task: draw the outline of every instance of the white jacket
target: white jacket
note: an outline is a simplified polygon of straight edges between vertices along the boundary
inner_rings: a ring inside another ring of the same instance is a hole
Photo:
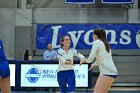
[[[100,74],[115,75],[119,74],[118,73],[115,65],[112,58],[111,48],[109,53],[107,52],[104,44],[103,41],[99,40],[97,40],[93,42],[93,44],[91,52],[88,58],[87,57],[87,62],[90,63],[94,60],[95,56],[96,58],[96,64],[99,66]]]
[[[58,71],[72,70],[74,69],[74,65],[66,64],[65,63],[65,62],[70,60],[71,61],[73,62],[73,57],[76,56],[81,59],[86,58],[81,54],[76,50],[77,49],[71,48],[67,51],[69,52],[67,54],[63,48],[59,48],[57,51],[57,57],[59,62]]]

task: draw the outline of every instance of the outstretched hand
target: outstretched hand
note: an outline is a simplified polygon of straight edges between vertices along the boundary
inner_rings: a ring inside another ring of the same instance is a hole
[[[82,59],[80,62],[80,66],[81,65],[84,63],[86,63],[86,59]]]
[[[92,70],[93,66],[94,67],[98,65],[95,63],[93,63],[88,70],[88,71]]]

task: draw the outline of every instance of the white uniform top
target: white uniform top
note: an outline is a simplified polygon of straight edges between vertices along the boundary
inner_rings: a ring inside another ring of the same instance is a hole
[[[83,55],[78,52],[77,51],[76,49],[72,48],[69,49],[67,54],[63,48],[59,48],[57,52],[57,57],[59,62],[58,71],[72,70],[74,69],[74,65],[66,64],[64,63],[67,61],[72,61],[73,63],[73,57],[76,56],[81,59],[85,58]]]
[[[90,63],[94,60],[95,56],[97,61],[96,60],[96,64],[99,66],[100,74],[114,75],[117,75],[118,73],[115,65],[112,58],[111,48],[109,53],[107,52],[104,44],[103,41],[99,40],[97,40],[93,42],[93,44],[91,52],[88,58],[87,57],[87,62]]]

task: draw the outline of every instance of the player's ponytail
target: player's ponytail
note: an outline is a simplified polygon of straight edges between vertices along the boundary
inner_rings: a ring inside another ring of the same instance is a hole
[[[108,42],[107,43],[106,33],[102,28],[101,30],[101,34],[102,32],[101,39],[105,45],[107,52],[111,51],[110,50],[110,46]]]

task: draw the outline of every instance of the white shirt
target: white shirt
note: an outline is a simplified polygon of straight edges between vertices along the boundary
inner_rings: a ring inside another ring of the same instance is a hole
[[[70,60],[71,61],[73,62],[73,57],[76,56],[81,59],[85,58],[83,55],[78,52],[77,51],[76,49],[72,48],[69,49],[67,54],[63,48],[59,48],[57,52],[57,57],[59,62],[58,71],[72,70],[74,69],[74,65],[69,64],[65,64],[65,62]]]
[[[112,56],[111,49],[109,53],[107,51],[103,42],[104,41],[98,40],[97,40],[93,42],[93,44],[91,52],[88,58],[87,59],[88,64],[89,63],[93,61],[96,56],[96,61],[97,59],[96,64],[99,66],[100,74],[114,75],[117,75],[118,73],[115,65],[113,61]]]

